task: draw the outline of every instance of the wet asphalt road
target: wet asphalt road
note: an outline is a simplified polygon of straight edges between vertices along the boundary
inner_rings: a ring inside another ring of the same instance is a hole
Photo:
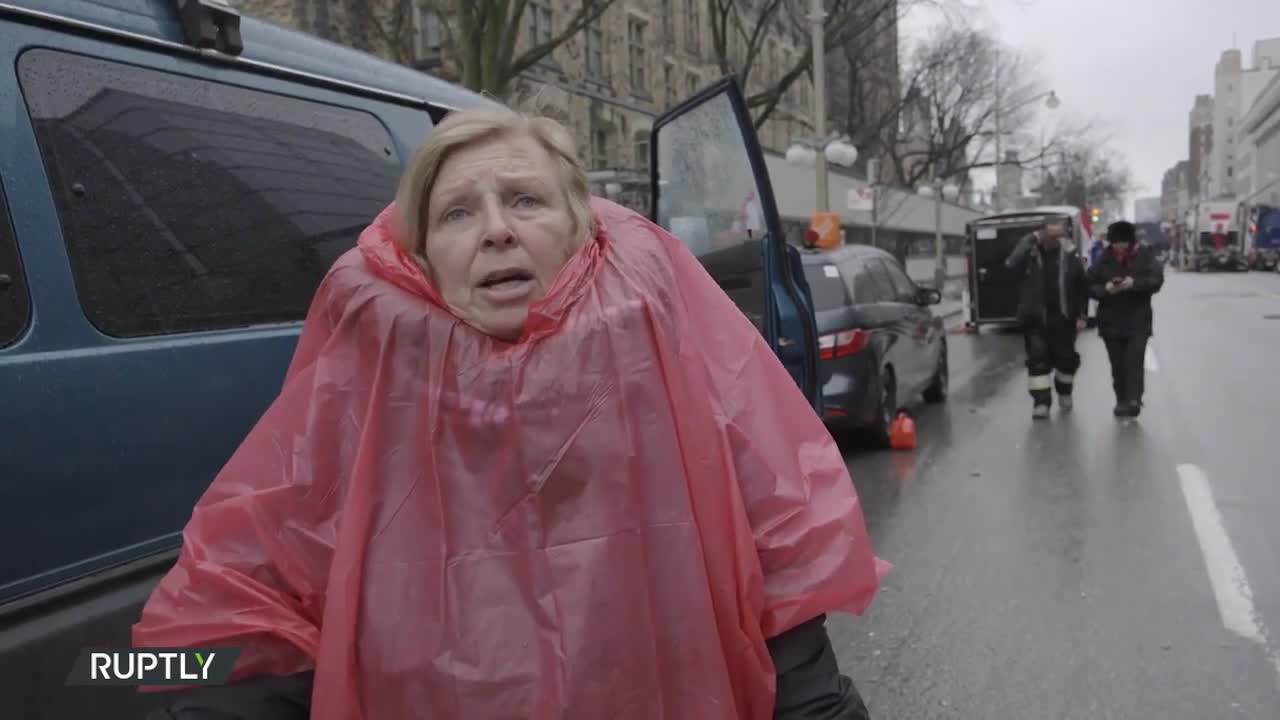
[[[952,392],[948,405],[917,408],[919,448],[911,453],[878,453],[852,447],[846,451],[877,554],[895,565],[869,611],[863,617],[833,616],[827,621],[843,668],[855,681],[876,719],[944,719],[1280,719],[1280,345],[1280,274],[1169,274],[1156,303],[1156,330],[1147,372],[1146,411],[1137,423],[1121,424],[1110,415],[1114,403],[1105,349],[1093,330],[1081,335],[1076,411],[1032,423],[1019,335],[951,336]]]

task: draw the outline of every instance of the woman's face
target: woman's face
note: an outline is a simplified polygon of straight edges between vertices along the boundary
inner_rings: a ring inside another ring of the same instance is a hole
[[[534,138],[522,134],[494,138],[454,151],[443,164],[427,201],[431,212],[426,223],[425,254],[437,288],[455,315],[484,333],[507,340],[519,339],[531,303],[544,296],[575,246],[572,220],[561,175],[554,159]]]

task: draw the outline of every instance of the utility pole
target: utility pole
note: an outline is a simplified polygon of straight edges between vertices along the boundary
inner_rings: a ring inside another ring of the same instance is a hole
[[[942,230],[943,184],[941,180],[935,176],[934,183],[935,209],[935,288],[940,292],[944,291],[946,278],[946,268],[945,245]]]
[[[826,141],[827,135],[825,112],[826,112],[825,56],[824,23],[826,16],[822,0],[811,0],[810,11],[812,55],[814,86],[814,98],[813,105],[815,134],[820,143]],[[828,212],[830,208],[826,156],[820,149],[816,156],[817,188],[816,208],[818,212]]]
[[[995,99],[994,110],[995,132],[995,161],[996,189],[995,196],[996,200],[994,210],[999,213],[1004,205],[1003,193],[999,184],[1000,180],[999,172],[1002,161],[1002,127],[1001,108],[1002,96],[1000,72],[1000,54],[998,45],[994,48],[995,66]]]
[[[878,247],[877,235],[878,215],[878,191],[879,159],[872,158],[867,161],[867,181],[872,193],[871,220],[871,243],[872,247]]]

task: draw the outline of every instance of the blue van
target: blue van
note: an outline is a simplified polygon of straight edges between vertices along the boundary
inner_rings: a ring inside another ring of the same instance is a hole
[[[0,690],[5,718],[141,718],[148,701],[128,688],[66,688],[65,679],[81,648],[126,646],[143,600],[174,558],[193,505],[278,391],[312,294],[333,260],[353,245],[360,230],[392,199],[403,163],[446,113],[490,101],[436,78],[295,32],[252,20],[213,0],[0,0],[0,241]],[[786,249],[759,147],[738,87],[723,80],[657,120],[651,141],[653,217],[691,243],[713,275],[756,323],[809,398],[818,405],[816,334],[798,255]],[[730,246],[694,247],[698,232],[722,237],[728,227],[740,228]],[[736,211],[749,198],[752,220],[743,226]]]

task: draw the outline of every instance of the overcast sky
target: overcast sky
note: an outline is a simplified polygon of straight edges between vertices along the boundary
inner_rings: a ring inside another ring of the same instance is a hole
[[[1063,104],[1048,117],[1050,132],[1059,119],[1098,119],[1106,129],[1113,148],[1123,154],[1133,172],[1140,196],[1159,195],[1163,171],[1187,156],[1188,115],[1196,93],[1212,94],[1214,69],[1221,52],[1234,46],[1242,50],[1246,67],[1250,66],[1253,43],[1258,39],[1280,36],[1280,0],[955,0],[978,11],[964,14],[970,21],[997,31],[1003,42],[1038,60],[1041,80],[1058,94]],[[902,28],[906,35],[918,34],[932,18],[916,15]]]

